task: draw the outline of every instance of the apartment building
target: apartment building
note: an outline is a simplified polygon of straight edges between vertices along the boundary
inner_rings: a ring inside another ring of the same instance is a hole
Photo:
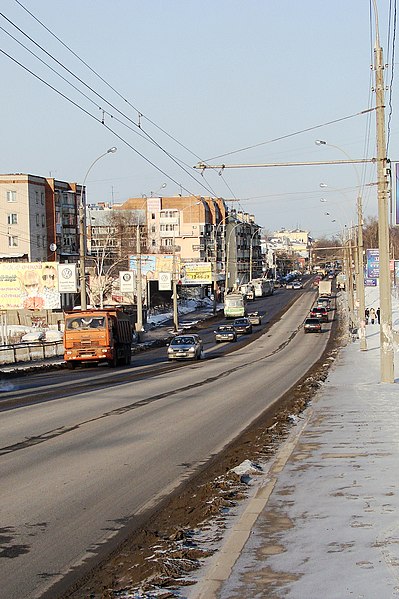
[[[0,256],[5,260],[24,260],[32,262],[52,261],[67,262],[65,261],[77,262],[79,249],[78,214],[78,203],[81,187],[76,184],[28,174],[1,174],[0,179]]]

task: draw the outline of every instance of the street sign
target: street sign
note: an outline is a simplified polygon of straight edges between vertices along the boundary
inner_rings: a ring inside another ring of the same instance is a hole
[[[171,273],[169,272],[159,272],[158,287],[160,291],[167,290],[171,290],[172,286],[171,285]]]

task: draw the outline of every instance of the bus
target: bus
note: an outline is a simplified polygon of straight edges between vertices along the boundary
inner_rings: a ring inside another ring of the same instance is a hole
[[[258,278],[251,281],[251,283],[254,287],[255,291],[255,297],[262,297],[272,295],[274,291],[274,284],[273,280],[269,279],[262,278]]]
[[[240,293],[236,293],[232,292],[225,295],[224,300],[224,314],[225,318],[237,318],[246,316],[247,312],[246,299],[244,295]]]

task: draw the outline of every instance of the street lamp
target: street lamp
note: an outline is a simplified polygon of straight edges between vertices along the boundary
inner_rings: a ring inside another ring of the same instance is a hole
[[[240,221],[234,225],[229,233],[227,240],[226,252],[225,277],[225,294],[227,293],[229,282],[229,265],[230,243],[230,239],[233,232],[236,228],[244,224]]]
[[[261,229],[259,226],[252,234],[250,240],[250,266],[249,279],[251,282],[252,278],[252,271],[253,253],[253,239],[256,233],[258,235]]]
[[[80,270],[80,285],[81,307],[82,311],[87,309],[86,282],[85,268],[86,248],[86,239],[85,216],[85,202],[84,189],[87,178],[94,165],[103,157],[110,153],[114,153],[118,150],[116,147],[112,147],[96,158],[89,167],[82,182],[79,204],[79,248]]]
[[[158,188],[155,192],[151,191],[150,193],[150,197],[153,197],[157,195],[155,194],[158,194],[162,189],[166,188],[167,184],[168,183],[163,183],[160,188]]]
[[[358,319],[360,343],[360,350],[364,351],[367,350],[367,343],[364,324],[365,306],[364,270],[363,257],[363,227],[362,206],[361,183],[358,171],[350,156],[349,156],[345,150],[336,145],[330,144],[323,140],[315,140],[316,145],[327,145],[340,151],[351,161],[355,171],[358,185],[357,206],[358,225],[357,264],[357,273],[358,287],[357,291],[359,304],[359,310]],[[320,184],[320,187],[324,187],[326,184]]]
[[[217,305],[216,294],[217,265],[218,243],[217,245],[219,227],[223,224],[225,224],[229,217],[229,214],[225,215],[216,226],[215,231],[214,242],[215,254],[213,262],[213,314],[216,314],[216,309]]]
[[[172,270],[173,268],[172,277],[172,286],[173,308],[173,314],[174,332],[177,332],[179,328],[178,312],[177,289],[177,281],[178,279],[176,271],[176,241],[175,228],[173,224],[173,253]],[[203,202],[198,201],[185,206],[182,209],[176,208],[179,213],[179,234],[180,232],[180,212],[183,213],[185,209],[190,209],[195,206],[199,205]]]

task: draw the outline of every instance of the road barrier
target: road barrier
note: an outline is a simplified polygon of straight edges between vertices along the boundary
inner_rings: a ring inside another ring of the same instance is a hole
[[[37,342],[21,343],[17,344],[0,346],[0,365],[17,363],[22,362],[28,362],[46,359],[59,356],[63,356],[64,352],[63,341],[43,342]]]

